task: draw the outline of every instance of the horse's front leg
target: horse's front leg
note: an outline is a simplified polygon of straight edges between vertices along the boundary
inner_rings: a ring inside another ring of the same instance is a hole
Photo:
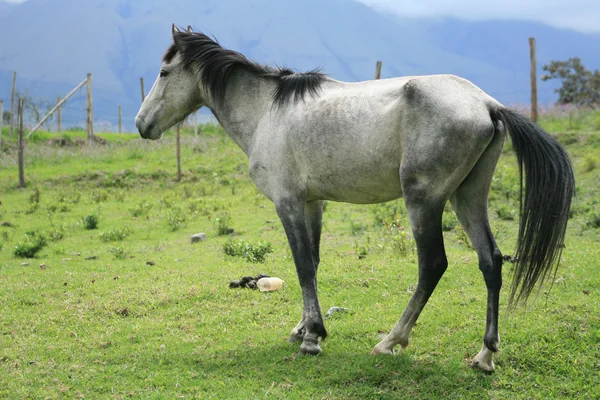
[[[327,335],[322,316],[317,294],[317,280],[316,276],[318,263],[318,242],[314,243],[317,232],[320,238],[321,204],[306,203],[300,199],[292,197],[287,197],[275,201],[276,210],[284,227],[293,256],[303,296],[303,319],[292,332],[292,339],[303,340],[299,351],[304,354],[317,354],[321,352],[319,345],[319,339],[324,339]],[[317,217],[319,221],[318,226],[312,226],[312,223]]]

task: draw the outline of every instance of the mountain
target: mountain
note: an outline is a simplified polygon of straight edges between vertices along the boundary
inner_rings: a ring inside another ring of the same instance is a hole
[[[512,21],[469,22],[451,19],[402,18],[379,12],[352,0],[251,0],[85,0],[30,0],[18,5],[0,5],[0,65],[0,98],[9,99],[12,70],[18,71],[18,90],[51,101],[67,93],[91,71],[93,76],[94,113],[97,127],[117,124],[117,105],[122,104],[125,128],[132,130],[134,117],[140,104],[139,78],[144,77],[147,93],[158,72],[161,57],[171,40],[171,22],[183,26],[192,25],[195,29],[215,36],[223,46],[236,50],[259,62],[307,70],[319,67],[336,79],[351,81],[372,79],[376,60],[383,60],[382,77],[440,73],[454,73],[469,79],[506,104],[527,103],[529,98],[529,63],[528,36],[536,36],[539,67],[551,60],[579,56],[588,68],[600,68],[599,35],[552,28],[543,24]],[[85,124],[85,91],[68,102],[63,112],[65,124]],[[547,103],[556,97],[552,91],[556,84],[540,83],[540,102]]]

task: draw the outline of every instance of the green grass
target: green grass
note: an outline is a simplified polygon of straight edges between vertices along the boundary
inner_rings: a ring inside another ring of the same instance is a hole
[[[548,285],[530,306],[500,316],[501,351],[496,356],[496,373],[488,375],[470,369],[469,361],[480,349],[485,323],[486,291],[475,255],[451,212],[445,214],[449,268],[416,325],[408,349],[395,357],[375,357],[368,355],[382,333],[392,329],[413,291],[417,280],[416,255],[402,201],[366,206],[328,202],[324,216],[319,291],[323,312],[333,306],[350,308],[351,313],[337,314],[326,320],[329,336],[319,357],[297,357],[298,345],[286,342],[290,331],[300,319],[302,298],[288,244],[272,203],[258,193],[247,175],[248,163],[242,152],[217,127],[208,127],[198,143],[185,131],[182,149],[183,181],[176,182],[175,144],[172,134],[157,142],[144,142],[132,135],[111,135],[107,146],[51,148],[42,139],[28,143],[26,151],[26,189],[19,189],[13,150],[0,158],[0,223],[9,222],[13,227],[0,226],[0,398],[51,398],[382,399],[411,398],[436,399],[587,399],[600,397],[600,282],[599,173],[589,166],[600,157],[600,132],[591,128],[571,140],[571,133],[559,131],[559,140],[566,141],[576,169],[578,188],[561,265],[550,291]],[[496,210],[516,210],[515,181],[518,167],[508,143],[497,170],[490,202],[491,225],[504,254],[513,254],[518,222],[498,218]],[[228,288],[229,281],[263,272],[287,282],[283,291],[267,292]],[[260,264],[224,253],[230,243],[269,244],[272,251]],[[31,260],[13,256],[14,248],[33,230],[49,239]],[[99,230],[85,230],[82,218],[95,212],[100,216]],[[208,240],[191,245],[190,235],[206,231]],[[224,214],[233,234],[219,236]],[[505,288],[509,282],[512,263],[505,265]],[[502,290],[501,302],[506,305],[507,289]]]

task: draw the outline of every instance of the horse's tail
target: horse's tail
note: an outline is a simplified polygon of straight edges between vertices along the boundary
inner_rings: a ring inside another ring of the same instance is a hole
[[[509,132],[519,165],[520,177],[520,222],[517,247],[515,255],[516,261],[509,303],[511,305],[527,300],[538,281],[542,284],[549,274],[554,277],[563,247],[572,196],[575,184],[573,169],[566,150],[555,139],[526,117],[505,108],[493,107],[490,111],[491,119],[503,121]],[[523,174],[525,178],[525,187],[523,191]]]

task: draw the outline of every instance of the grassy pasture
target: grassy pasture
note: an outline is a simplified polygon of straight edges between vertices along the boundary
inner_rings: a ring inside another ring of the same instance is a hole
[[[600,119],[592,113],[573,125],[573,116],[553,116],[540,122],[567,146],[575,165],[578,189],[561,266],[551,288],[548,284],[530,305],[500,316],[501,351],[496,355],[496,373],[489,375],[471,370],[468,360],[480,350],[485,322],[486,292],[476,257],[449,207],[444,216],[445,238],[450,266],[415,328],[409,349],[394,357],[370,357],[371,349],[396,322],[417,284],[416,256],[402,200],[370,207],[328,202],[325,210],[319,286],[323,312],[334,305],[351,309],[326,319],[329,336],[319,357],[297,357],[298,344],[289,344],[286,338],[301,316],[301,294],[285,236],[272,204],[255,189],[247,174],[247,158],[219,128],[208,125],[197,142],[189,132],[184,133],[182,151],[183,181],[175,182],[175,144],[172,134],[157,142],[144,142],[135,135],[105,134],[107,144],[96,148],[47,146],[51,133],[35,133],[26,148],[27,189],[17,189],[14,143],[4,135],[5,148],[0,154],[0,225],[0,251],[0,398],[175,398],[256,399],[260,398],[371,399],[403,398],[494,399],[588,399],[600,397],[600,173]],[[517,233],[518,179],[514,154],[507,142],[494,179],[489,208],[493,229],[503,254],[512,254]],[[261,272],[280,277],[287,283],[283,291],[270,293],[228,288],[229,281]],[[227,256],[223,248],[245,241],[252,250],[271,244],[262,264],[256,258]],[[506,304],[511,264],[506,262],[501,303]],[[191,245],[190,235],[205,231],[208,240]],[[15,248],[38,253],[32,258],[15,257]],[[68,133],[71,140],[84,133]]]

